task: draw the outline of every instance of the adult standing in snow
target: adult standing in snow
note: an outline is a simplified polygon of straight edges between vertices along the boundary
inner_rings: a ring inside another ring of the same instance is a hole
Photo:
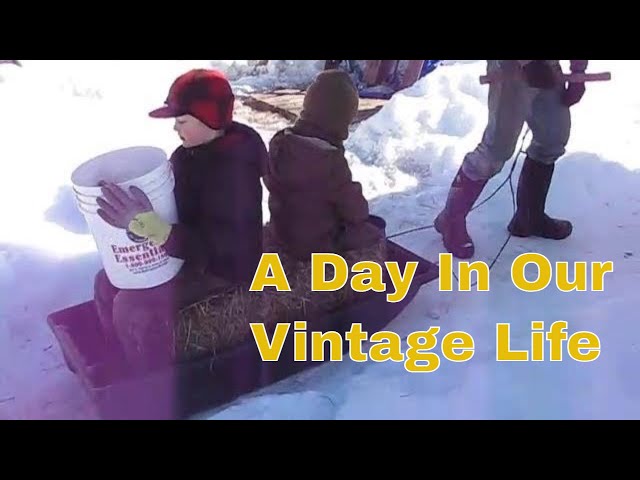
[[[262,188],[260,180],[266,167],[267,149],[257,131],[233,120],[234,96],[229,82],[220,72],[213,70],[193,70],[179,77],[172,85],[165,106],[150,113],[153,118],[175,118],[175,129],[183,143],[170,158],[176,182],[175,193],[179,223],[172,225],[166,223],[154,212],[151,203],[141,190],[134,188],[127,192],[113,184],[103,184],[103,198],[98,199],[100,217],[114,227],[124,229],[161,247],[171,256],[186,260],[183,269],[173,281],[153,289],[120,291],[110,283],[104,271],[98,274],[95,283],[95,299],[105,334],[115,348],[121,347],[135,369],[145,371],[174,360],[173,330],[179,309],[201,300],[214,289],[250,284],[262,254]]]
[[[475,253],[474,244],[467,231],[466,218],[489,180],[499,173],[513,155],[524,123],[529,124],[533,137],[519,179],[517,197],[517,211],[508,226],[509,233],[519,237],[538,237],[560,241],[570,236],[573,228],[569,221],[552,218],[545,213],[545,205],[556,162],[563,155],[570,136],[571,124],[570,107],[580,102],[585,92],[585,83],[570,83],[567,87],[559,77],[562,72],[559,60],[488,60],[488,75],[501,74],[502,80],[491,84],[488,99],[489,114],[488,123],[481,141],[475,150],[467,154],[451,186],[444,209],[435,220],[435,228],[442,235],[445,248],[456,257],[462,259],[471,258]],[[572,73],[585,73],[589,60],[571,60],[570,67]]]

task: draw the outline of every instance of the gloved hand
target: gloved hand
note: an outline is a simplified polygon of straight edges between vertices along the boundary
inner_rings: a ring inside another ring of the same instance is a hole
[[[586,91],[585,83],[569,83],[564,92],[563,93],[562,101],[565,106],[572,107],[581,101]],[[572,73],[584,73],[588,65],[588,60],[571,60],[570,67]]]
[[[571,72],[576,73],[584,73],[586,70],[588,66],[589,62],[589,60],[570,60],[570,68]]]
[[[97,202],[99,206],[98,215],[106,222],[115,228],[126,229],[136,235],[147,239],[157,246],[162,246],[167,241],[173,227],[163,221],[153,209],[152,205],[145,193],[136,187],[131,187],[128,194],[120,187],[111,183],[101,182],[103,197],[98,197]]]
[[[583,97],[586,92],[586,88],[584,83],[570,83],[566,88],[563,93],[562,100],[564,105],[568,107],[572,107],[581,101]]]
[[[531,87],[541,89],[552,89],[558,85],[558,78],[553,68],[545,60],[533,60],[525,65],[523,68],[524,78]]]

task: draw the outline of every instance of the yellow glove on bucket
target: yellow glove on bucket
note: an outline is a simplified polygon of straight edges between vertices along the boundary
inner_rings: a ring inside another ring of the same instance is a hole
[[[173,227],[164,221],[153,211],[141,213],[136,215],[128,225],[129,230],[136,235],[146,238],[156,246],[161,246],[165,244],[169,238],[172,228]]]

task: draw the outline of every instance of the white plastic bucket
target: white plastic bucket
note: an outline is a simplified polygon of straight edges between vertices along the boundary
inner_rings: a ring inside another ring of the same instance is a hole
[[[144,289],[156,287],[169,281],[177,275],[183,265],[183,260],[170,257],[162,247],[157,247],[145,239],[138,238],[125,230],[113,227],[104,221],[96,212],[99,208],[96,199],[102,195],[101,188],[97,185],[102,181],[114,183],[126,190],[131,186],[139,187],[148,197],[156,212],[163,220],[173,224],[178,221],[174,192],[175,182],[171,166],[164,151],[153,147],[131,147],[103,154],[84,163],[73,172],[71,179],[77,206],[85,219],[99,251],[106,274],[113,285],[121,289]]]

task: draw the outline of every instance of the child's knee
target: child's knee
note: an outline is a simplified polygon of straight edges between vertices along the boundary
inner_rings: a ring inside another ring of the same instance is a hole
[[[167,338],[171,337],[170,333],[173,328],[177,314],[172,304],[161,297],[155,292],[148,290],[131,290],[129,291],[121,291],[114,300],[113,311],[113,323],[118,336],[123,343],[129,346],[128,351],[132,348],[136,350],[145,349],[145,345],[155,337],[158,332],[166,333]]]
[[[134,314],[141,315],[161,314],[170,310],[172,305],[170,293],[154,289],[147,289],[145,290],[123,290],[118,293],[114,300],[113,309],[114,315],[118,314],[120,316],[128,315],[133,316]]]

